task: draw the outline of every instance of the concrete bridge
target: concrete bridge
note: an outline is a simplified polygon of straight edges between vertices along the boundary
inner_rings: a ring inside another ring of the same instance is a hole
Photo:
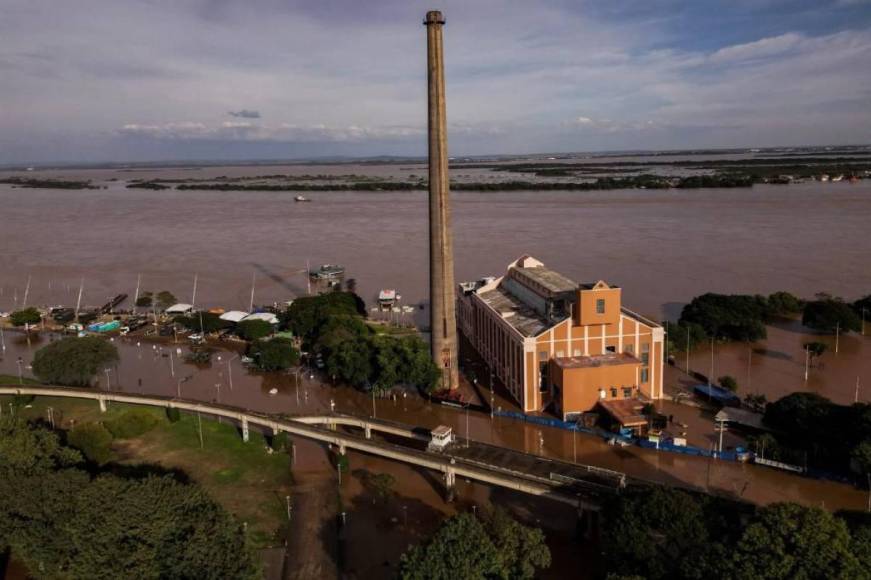
[[[471,441],[467,446],[456,445],[444,452],[429,452],[424,449],[430,438],[428,430],[391,422],[338,414],[316,416],[278,417],[225,405],[169,397],[58,387],[18,386],[0,386],[0,395],[25,395],[95,400],[104,413],[111,402],[176,409],[230,419],[240,426],[243,440],[248,441],[250,427],[256,426],[275,434],[282,432],[335,446],[341,455],[350,449],[436,471],[442,474],[448,495],[452,495],[457,477],[551,499],[574,506],[583,512],[598,511],[604,497],[618,493],[628,484],[623,474],[599,468],[559,461]],[[389,440],[373,439],[373,432],[382,434]]]

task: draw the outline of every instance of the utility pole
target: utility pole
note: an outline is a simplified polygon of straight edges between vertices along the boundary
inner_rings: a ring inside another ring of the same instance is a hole
[[[836,355],[839,351],[839,337],[840,323],[839,320],[836,324],[836,333],[835,350]]]
[[[136,302],[138,301],[140,289],[141,277],[141,272],[137,277],[137,281],[132,311],[135,315],[136,311]]]
[[[854,403],[858,403],[859,401],[860,379],[859,375],[857,376],[856,383],[854,401]]]
[[[250,299],[249,306],[249,313],[253,312],[253,305],[255,293],[256,275],[256,271],[252,273],[252,283]]]
[[[714,339],[712,336],[711,341],[711,361],[710,372],[708,380],[708,386],[711,387],[714,373]]]
[[[197,411],[198,423],[198,429],[200,445],[201,449],[203,449],[204,445],[203,440],[202,425],[201,420],[201,416],[199,411]]]
[[[863,337],[865,334],[865,322],[866,312],[867,310],[864,306],[861,310],[862,315],[861,334]]]
[[[197,288],[198,277],[198,273],[195,273],[193,287],[191,304],[192,308],[195,308],[195,303]]]
[[[686,365],[685,369],[687,374],[691,374],[690,371],[689,361],[690,349],[690,330],[687,326],[687,330],[686,353]]]
[[[809,369],[809,351],[808,346],[805,346],[806,355],[805,360],[805,366],[804,379],[806,383],[808,381]]]
[[[26,308],[31,282],[31,277],[29,274],[27,281],[23,297],[22,304],[22,308]]]
[[[748,355],[747,378],[747,386],[749,392],[751,388],[751,374],[752,352],[752,345],[748,343]]]

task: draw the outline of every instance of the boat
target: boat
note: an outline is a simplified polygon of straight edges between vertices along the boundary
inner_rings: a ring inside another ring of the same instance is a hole
[[[844,178],[844,176],[842,175],[838,175],[831,178],[832,183],[833,182],[839,182],[843,180]]]
[[[275,395],[278,393],[278,389],[274,387],[268,391],[269,395]]]
[[[319,280],[330,280],[341,277],[344,273],[346,269],[342,266],[333,264],[325,264],[320,266],[317,270],[310,271],[309,274],[311,278]]]
[[[396,301],[397,297],[396,290],[392,289],[382,289],[379,293],[378,299],[379,307],[383,310],[388,310],[392,308]]]
[[[99,333],[108,332],[119,329],[121,325],[120,321],[114,320],[112,321],[92,324],[87,327],[88,332],[97,332]]]
[[[301,195],[298,195],[294,197],[294,201],[297,202],[309,202],[312,200],[309,198],[307,198]]]

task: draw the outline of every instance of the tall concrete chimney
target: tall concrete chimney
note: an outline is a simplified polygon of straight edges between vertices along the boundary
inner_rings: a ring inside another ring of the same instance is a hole
[[[431,347],[433,359],[442,371],[442,388],[458,388],[457,345],[454,278],[449,187],[442,29],[445,22],[441,11],[429,11],[426,16],[428,59],[428,127],[429,181],[430,268]]]

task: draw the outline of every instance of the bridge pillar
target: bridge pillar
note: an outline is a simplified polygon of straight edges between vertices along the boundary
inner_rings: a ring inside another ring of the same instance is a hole
[[[281,433],[281,429],[277,426],[274,426],[273,429],[273,436],[276,436],[280,434]]]
[[[98,399],[101,413],[105,413],[107,410],[107,403],[106,399],[102,397]]]
[[[346,448],[344,444],[342,443],[340,443],[338,447],[339,455],[344,456],[346,453]]]
[[[447,468],[444,474],[446,490],[446,502],[452,502],[454,498],[455,490],[455,480],[456,478],[454,469]]]
[[[242,431],[242,438],[244,442],[249,442],[249,429],[248,422],[247,418],[243,416],[241,421]]]
[[[368,423],[364,425],[364,430],[365,438],[367,439],[371,439],[371,427]]]

